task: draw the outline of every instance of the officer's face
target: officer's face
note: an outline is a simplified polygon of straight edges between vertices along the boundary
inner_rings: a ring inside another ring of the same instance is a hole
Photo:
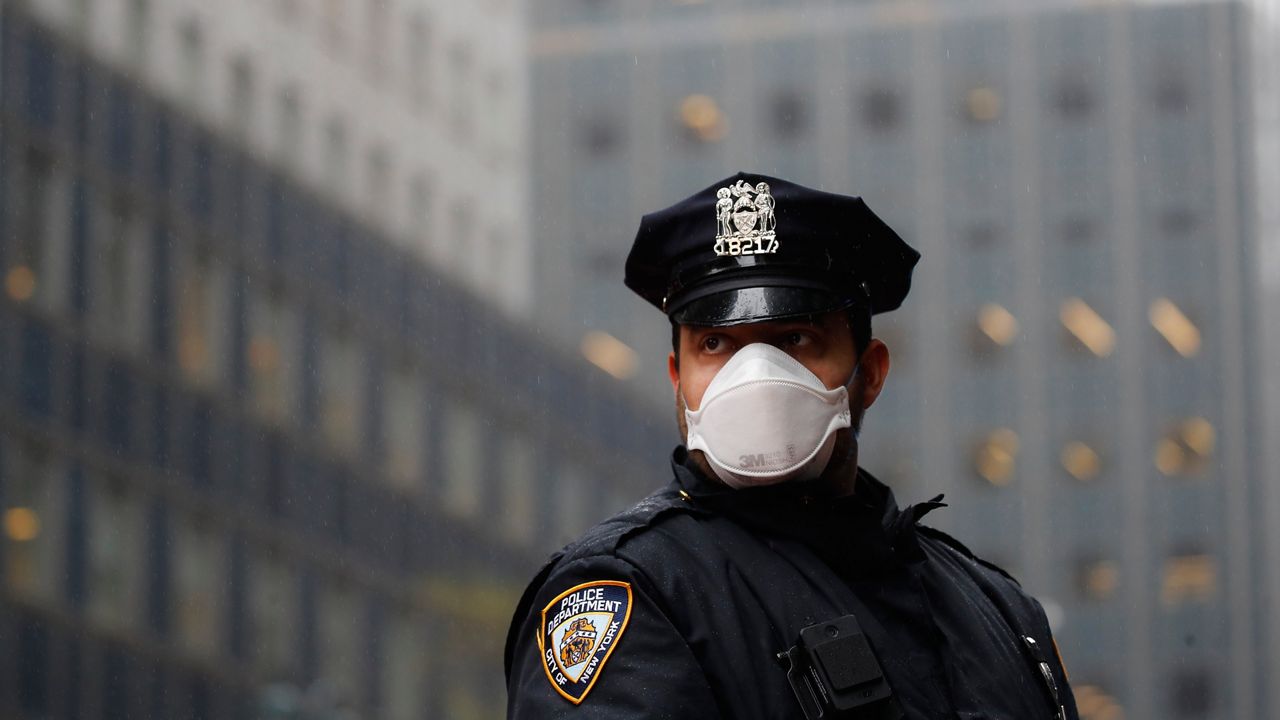
[[[764,322],[717,328],[690,326],[680,326],[678,363],[674,351],[669,357],[669,374],[676,394],[677,416],[682,436],[688,439],[683,408],[698,409],[708,385],[723,366],[739,349],[753,343],[768,343],[788,353],[816,375],[829,390],[848,383],[854,430],[860,427],[863,412],[874,403],[882,388],[889,369],[889,355],[886,346],[878,339],[871,340],[860,358],[857,354],[851,329],[844,311],[836,311],[814,318]],[[824,476],[850,478],[857,462],[857,444],[852,431],[839,431],[832,462]],[[694,451],[695,460],[705,466],[700,452]]]
[[[764,322],[725,327],[681,326],[679,362],[672,354],[669,365],[673,386],[682,391],[683,399],[691,410],[699,409],[703,394],[713,378],[738,349],[754,343],[767,343],[787,352],[817,376],[829,390],[849,382],[858,361],[851,332],[844,312],[837,311],[814,318]]]

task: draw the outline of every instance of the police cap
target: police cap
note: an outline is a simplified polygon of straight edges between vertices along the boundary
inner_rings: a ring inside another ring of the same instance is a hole
[[[667,208],[643,217],[625,267],[625,284],[680,325],[722,326],[818,314],[862,304],[873,314],[897,309],[909,290],[911,273],[920,256],[858,198],[823,192],[764,175],[740,173],[719,182]]]

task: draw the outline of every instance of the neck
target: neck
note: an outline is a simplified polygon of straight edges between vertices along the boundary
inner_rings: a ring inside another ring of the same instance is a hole
[[[858,463],[858,445],[854,428],[848,428],[837,432],[835,445],[830,462],[814,483],[835,498],[852,495],[855,491]]]

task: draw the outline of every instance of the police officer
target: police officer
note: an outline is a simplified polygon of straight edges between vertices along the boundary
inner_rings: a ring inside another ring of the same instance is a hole
[[[870,316],[900,307],[919,256],[858,198],[825,193],[762,175],[739,173],[643,219],[626,264],[626,285],[669,316],[674,347],[668,362],[684,444],[674,449],[670,484],[555,554],[533,580],[515,612],[506,646],[509,718],[667,718],[727,719],[878,718],[1077,718],[1077,712],[1043,609],[1009,576],[942,533],[917,523],[942,500],[899,508],[890,489],[857,466],[858,429],[889,374],[889,349],[870,334]]]

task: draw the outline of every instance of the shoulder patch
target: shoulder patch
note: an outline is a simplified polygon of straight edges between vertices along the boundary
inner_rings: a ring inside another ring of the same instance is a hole
[[[542,664],[552,687],[563,697],[576,705],[581,703],[598,679],[605,664],[618,644],[628,624],[632,601],[632,591],[629,583],[621,581],[594,581],[572,587],[551,600],[542,610],[538,641]]]

